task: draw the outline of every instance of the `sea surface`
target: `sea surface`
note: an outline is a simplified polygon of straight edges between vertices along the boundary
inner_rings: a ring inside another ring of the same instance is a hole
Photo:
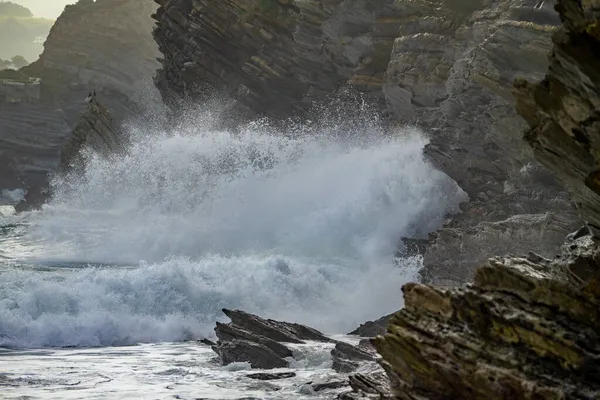
[[[235,132],[216,130],[209,113],[191,116],[169,132],[140,124],[129,128],[130,144],[124,153],[107,158],[86,152],[86,171],[53,178],[53,197],[41,210],[15,215],[8,206],[0,208],[0,399],[269,399],[334,398],[339,391],[305,394],[304,383],[331,377],[330,345],[311,343],[295,347],[296,359],[289,366],[298,376],[281,381],[263,382],[248,378],[248,364],[220,366],[211,350],[195,340],[214,337],[215,321],[227,321],[220,309],[237,308],[269,318],[306,324],[343,340],[357,340],[343,335],[362,323],[397,310],[402,306],[401,285],[414,279],[422,260],[396,254],[401,236],[422,237],[441,225],[447,213],[454,211],[465,195],[447,178],[425,162],[421,151],[428,140],[417,130],[406,128],[389,135],[376,122],[316,124],[282,132],[258,121]]]

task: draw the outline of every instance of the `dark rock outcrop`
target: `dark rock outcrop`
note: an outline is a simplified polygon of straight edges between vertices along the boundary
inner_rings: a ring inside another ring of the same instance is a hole
[[[334,342],[314,329],[299,324],[282,322],[263,318],[238,310],[223,309],[223,311],[232,321],[227,324],[217,323],[215,331],[219,341],[211,347],[218,355],[224,366],[236,362],[249,362],[252,368],[268,369],[286,367],[288,363],[285,358],[293,356],[293,351],[281,343],[302,344],[306,340],[325,342]]]
[[[303,343],[304,340],[327,342],[333,342],[333,340],[327,337],[320,332],[312,328],[299,324],[276,321],[271,319],[264,319],[254,315],[238,310],[233,310],[223,309],[224,314],[231,319],[231,326],[236,326],[256,334],[274,341],[286,343]]]
[[[92,99],[88,105],[87,109],[81,117],[70,138],[61,150],[59,169],[65,172],[74,166],[78,157],[83,149],[88,149],[102,155],[109,155],[119,151],[122,146],[124,141],[121,137],[120,130],[116,124],[109,110],[95,99]]]
[[[16,211],[23,211],[41,207],[51,194],[49,189],[48,172],[51,171],[63,175],[68,173],[74,169],[83,172],[84,164],[83,151],[88,150],[103,156],[109,156],[121,151],[124,145],[124,139],[109,110],[94,98],[88,105],[85,111],[68,139],[61,136],[56,144],[62,144],[59,157],[52,153],[52,165],[39,172],[38,180],[28,186],[25,198],[16,205]],[[23,144],[28,157],[31,157],[31,142]],[[46,150],[47,142],[39,147]]]
[[[337,342],[335,348],[331,351],[332,361],[332,367],[336,372],[343,373],[349,373],[355,371],[360,366],[366,362],[372,362],[377,361],[378,357],[374,348],[368,340],[362,340],[357,347],[344,342]]]
[[[277,380],[290,378],[295,376],[297,375],[293,372],[284,372],[280,373],[256,373],[245,375],[248,377],[252,379],[263,380]]]
[[[279,356],[266,346],[251,341],[234,339],[226,342],[219,342],[213,349],[218,355],[223,365],[228,365],[235,362],[249,362],[252,368],[263,369],[283,368],[288,366],[288,362]]]

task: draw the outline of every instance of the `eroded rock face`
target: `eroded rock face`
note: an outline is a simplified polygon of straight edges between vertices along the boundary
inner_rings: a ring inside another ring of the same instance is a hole
[[[314,100],[321,100],[347,86],[368,94],[371,100],[383,99],[381,108],[387,110],[392,122],[416,124],[429,134],[431,141],[425,151],[432,163],[455,180],[470,195],[470,203],[463,205],[463,212],[430,239],[424,262],[423,278],[432,283],[451,284],[472,280],[475,268],[495,254],[531,251],[550,257],[557,253],[564,236],[578,227],[576,213],[561,182],[533,159],[530,148],[522,142],[521,134],[527,123],[514,111],[511,87],[515,78],[541,79],[548,65],[546,55],[551,47],[550,36],[560,22],[550,3],[533,0],[397,0],[226,0],[217,2],[204,0],[156,0],[161,5],[154,17],[158,22],[154,35],[163,54],[162,65],[155,82],[166,102],[178,111],[182,100],[204,101],[216,94],[236,98],[237,107],[226,115],[242,119],[260,114],[277,119],[306,114]]]
[[[353,78],[367,88],[381,82],[384,69],[373,70],[375,45],[372,38],[373,22],[394,1],[390,0],[225,0],[221,1],[197,0],[156,0],[161,6],[154,17],[158,22],[154,35],[163,54],[162,67],[156,78],[156,84],[168,104],[175,104],[182,99],[204,100],[215,94],[234,97],[248,113],[286,118],[297,113],[301,114],[310,108],[310,101],[322,99],[336,90]]]
[[[51,154],[51,164],[45,169],[38,171],[38,180],[29,186],[25,198],[16,205],[17,212],[38,208],[51,196],[48,172],[53,171],[60,174],[66,174],[75,169],[81,174],[85,166],[82,150],[89,150],[104,156],[111,156],[122,150],[125,142],[120,129],[115,122],[109,110],[94,98],[88,104],[86,109],[75,128],[71,131],[67,139],[64,133],[57,140],[55,152]],[[48,143],[46,142],[39,146],[44,151],[48,151]],[[28,142],[23,145],[28,150],[32,143]],[[31,157],[29,150],[26,156]]]
[[[85,107],[83,100],[94,87],[117,122],[137,114],[147,106],[154,107],[159,95],[152,84],[152,78],[159,66],[157,59],[160,55],[157,44],[152,40],[153,21],[150,16],[157,9],[152,0],[91,0],[81,1],[74,5],[67,6],[52,28],[44,46],[44,50],[38,61],[28,68],[29,73],[42,78],[42,100],[60,106],[65,112],[71,126],[75,126]]]
[[[598,195],[593,192],[585,167],[593,168],[593,133],[594,97],[600,90],[600,76],[595,68],[589,68],[600,60],[599,44],[600,2],[581,2],[573,0],[559,0],[557,4],[564,27],[554,35],[555,46],[548,75],[539,85],[517,81],[518,110],[533,127],[525,136],[535,149],[535,155],[568,183],[580,211],[588,226],[568,236],[560,255],[552,260],[532,253],[525,257],[509,256],[490,260],[488,265],[477,270],[473,285],[448,290],[419,284],[404,286],[405,308],[391,319],[386,334],[374,340],[393,387],[394,397],[402,399],[591,399],[600,398],[600,274],[600,244],[594,218],[597,208]]]
[[[434,1],[397,1],[395,6],[400,35],[395,41],[384,87],[389,109],[394,118],[418,124],[428,132],[431,141],[424,151],[434,165],[454,179],[469,195],[471,202],[462,206],[463,213],[454,217],[448,225],[432,236],[425,255],[423,277],[427,282],[449,285],[472,280],[475,269],[493,255],[534,251],[548,257],[555,255],[565,235],[576,228],[578,224],[575,212],[562,185],[540,165],[533,161],[530,149],[522,142],[521,133],[527,124],[515,112],[510,92],[514,78],[541,79],[547,67],[547,54],[551,49],[550,33],[555,30],[558,20],[550,2],[503,0],[462,2],[438,0]]]
[[[61,150],[59,169],[65,172],[71,168],[75,167],[78,161],[78,157],[83,149],[88,149],[102,155],[110,155],[120,150],[124,143],[119,128],[116,124],[109,110],[103,105],[93,98],[88,105],[86,110],[81,117],[70,138]]]
[[[529,122],[531,129],[526,135],[526,139],[534,149],[536,158],[556,172],[571,190],[574,201],[582,217],[596,237],[600,236],[600,192],[598,162],[598,150],[600,143],[600,58],[598,57],[600,46],[600,1],[579,2],[562,0],[558,2],[557,7],[563,19],[563,28],[555,34],[553,51],[548,74],[542,82],[535,84],[519,81],[516,86],[516,94],[519,101],[517,108],[520,114]]]
[[[30,199],[37,199],[33,205],[37,206],[47,185],[47,177],[59,164],[60,150],[78,124],[87,107],[86,98],[94,88],[104,106],[109,110],[116,124],[144,112],[159,113],[160,109],[158,92],[152,83],[152,78],[159,64],[156,59],[160,54],[151,34],[153,22],[150,16],[156,7],[152,0],[90,0],[67,6],[53,27],[45,43],[40,59],[19,71],[19,76],[36,78],[36,85],[28,84],[32,90],[21,88],[6,95],[3,82],[0,96],[0,166],[4,176],[0,181],[0,189],[26,189]]]
[[[600,397],[600,350],[598,340],[600,330],[598,309],[599,301],[597,284],[584,285],[559,263],[555,263],[538,256],[532,255],[525,258],[508,257],[491,260],[489,266],[478,269],[473,286],[447,290],[416,284],[404,286],[405,309],[396,314],[391,321],[387,333],[374,341],[394,385],[394,396],[403,399],[594,399]]]

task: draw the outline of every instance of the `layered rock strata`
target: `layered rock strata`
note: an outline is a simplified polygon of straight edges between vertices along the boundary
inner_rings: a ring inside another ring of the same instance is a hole
[[[102,155],[109,155],[119,151],[124,146],[124,141],[121,135],[119,127],[116,124],[109,110],[103,105],[98,102],[96,98],[92,98],[85,112],[81,117],[71,136],[61,151],[59,169],[64,172],[76,166],[79,157],[83,149],[87,149]]]
[[[154,17],[158,22],[154,35],[163,54],[162,67],[155,80],[167,104],[177,104],[181,99],[204,100],[216,94],[235,98],[248,113],[287,118],[296,113],[303,114],[311,107],[311,101],[321,100],[354,78],[368,88],[370,76],[379,75],[380,82],[384,69],[372,72],[374,42],[372,38],[373,22],[394,1],[390,0],[318,0],[298,1],[276,0],[226,0],[217,2],[205,0],[156,0],[160,7]]]
[[[154,107],[158,97],[155,89],[152,84],[152,78],[159,66],[157,59],[160,55],[157,45],[152,39],[153,20],[149,17],[157,9],[152,0],[88,0],[67,6],[52,28],[44,46],[44,50],[38,61],[24,70],[28,73],[42,78],[42,100],[60,106],[66,113],[71,126],[75,126],[86,105],[83,101],[91,90],[95,89],[118,122],[137,114],[147,106]]]
[[[392,384],[396,398],[403,399],[597,399],[600,395],[598,376],[600,361],[598,307],[600,299],[597,282],[583,284],[581,278],[573,274],[571,263],[558,260],[554,262],[532,254],[525,258],[508,257],[492,259],[489,264],[477,271],[474,285],[456,289],[447,290],[419,284],[409,284],[404,287],[405,308],[392,318],[386,334],[374,340]],[[589,258],[584,262],[598,262],[598,250],[594,242]],[[566,258],[583,262],[585,258],[572,255]]]
[[[543,81],[535,84],[521,80],[517,82],[515,91],[518,99],[517,110],[529,122],[531,128],[526,135],[526,139],[534,149],[536,158],[557,173],[571,191],[574,201],[581,216],[596,237],[600,237],[600,173],[599,167],[600,129],[600,27],[600,1],[581,2],[558,0],[557,8],[563,20],[563,28],[554,35],[554,45],[548,73]]]
[[[4,189],[25,189],[30,193],[28,198],[38,198],[46,186],[47,175],[59,164],[59,151],[80,121],[80,116],[87,111],[86,96],[95,89],[99,99],[110,111],[117,124],[142,112],[160,112],[158,92],[152,83],[152,78],[160,63],[155,59],[159,56],[158,47],[151,37],[153,22],[150,16],[156,7],[152,0],[90,0],[67,6],[53,27],[44,45],[44,50],[39,60],[9,76],[10,81],[3,81],[0,87],[0,167],[3,172],[0,184],[0,192]]]
[[[425,128],[431,140],[425,151],[429,160],[456,181],[470,197],[470,202],[462,205],[462,214],[456,216],[443,229],[432,235],[424,259],[423,279],[430,283],[450,285],[471,280],[476,267],[483,264],[490,256],[510,252],[517,254],[533,251],[550,258],[556,253],[565,235],[578,227],[576,215],[560,182],[533,160],[530,149],[522,143],[521,134],[526,125],[514,110],[510,91],[514,78],[541,79],[547,67],[547,54],[551,47],[550,34],[559,22],[550,2],[502,0],[484,2],[483,1],[397,1],[394,8],[403,16],[399,19],[400,35],[395,41],[384,87],[391,113],[397,119],[413,122]]]
[[[588,226],[568,236],[559,256],[551,260],[532,253],[525,257],[509,256],[490,260],[489,264],[477,270],[473,285],[448,290],[420,284],[409,284],[404,287],[405,309],[392,317],[386,334],[375,339],[374,344],[383,358],[382,364],[390,377],[395,398],[404,399],[595,399],[600,398],[600,329],[598,312],[600,303],[600,247],[596,222],[599,193],[594,191],[595,154],[593,144],[598,125],[595,120],[600,82],[598,71],[600,40],[600,2],[582,2],[571,0],[559,0],[557,6],[564,26],[554,34],[554,45],[548,74],[540,84],[531,84],[520,79],[516,84],[517,108],[533,128],[525,136],[535,150],[535,155],[567,183],[579,211]]]

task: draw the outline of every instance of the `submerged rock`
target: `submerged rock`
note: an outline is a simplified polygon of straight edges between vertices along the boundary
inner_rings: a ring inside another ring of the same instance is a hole
[[[280,373],[256,373],[245,375],[248,377],[252,379],[263,380],[277,380],[290,378],[295,376],[297,375],[293,372],[284,372]]]
[[[232,340],[227,342],[220,342],[213,349],[218,355],[223,365],[228,365],[235,362],[249,362],[252,368],[263,369],[283,368],[288,366],[288,362],[279,356],[267,347],[254,342],[243,340]]]

